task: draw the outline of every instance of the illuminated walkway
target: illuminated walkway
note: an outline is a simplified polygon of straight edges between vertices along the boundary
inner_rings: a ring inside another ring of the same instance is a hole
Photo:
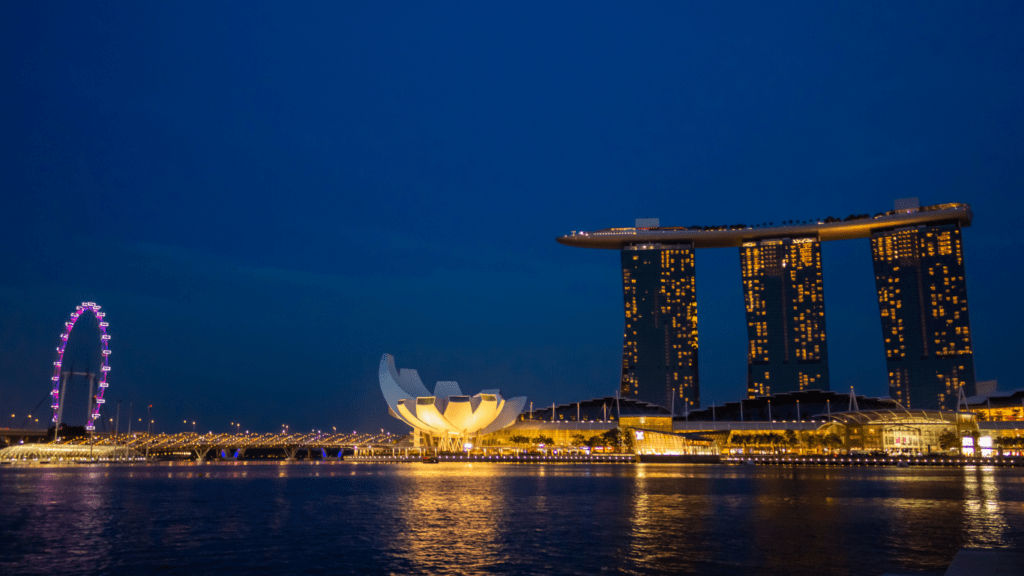
[[[200,462],[210,454],[222,453],[243,456],[246,450],[281,450],[286,458],[294,459],[300,450],[318,451],[325,455],[329,449],[336,456],[346,449],[358,450],[391,449],[401,437],[389,433],[377,434],[355,434],[311,432],[298,434],[249,433],[237,434],[200,434],[190,433],[168,434],[151,434],[140,433],[78,438],[64,442],[13,446],[0,451],[0,461],[52,459],[107,459],[155,456],[193,454]]]

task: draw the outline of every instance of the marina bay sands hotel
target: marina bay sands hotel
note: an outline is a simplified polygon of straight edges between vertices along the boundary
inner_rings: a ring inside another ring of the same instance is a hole
[[[748,335],[748,396],[812,389],[830,390],[821,250],[821,241],[870,238],[890,393],[904,408],[956,408],[960,388],[969,397],[976,392],[962,245],[961,228],[970,225],[973,217],[969,204],[948,204],[920,207],[916,198],[897,201],[894,211],[812,221],[720,226],[662,227],[657,219],[639,219],[634,228],[613,228],[590,232],[574,232],[556,240],[568,246],[620,250],[625,316],[621,394],[663,406],[700,408],[695,252],[699,248],[739,248]]]

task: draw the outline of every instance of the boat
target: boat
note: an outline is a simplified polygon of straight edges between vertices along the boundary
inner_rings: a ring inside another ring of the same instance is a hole
[[[433,464],[439,463],[439,458],[435,455],[424,455],[422,458],[422,463],[426,464],[435,463]]]

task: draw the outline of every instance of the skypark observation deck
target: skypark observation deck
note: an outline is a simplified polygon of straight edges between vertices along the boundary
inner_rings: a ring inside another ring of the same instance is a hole
[[[954,409],[959,390],[971,396],[975,386],[961,229],[972,224],[973,214],[969,205],[954,203],[920,207],[916,198],[897,200],[893,211],[811,221],[719,226],[662,227],[658,219],[638,219],[635,227],[571,233],[556,240],[567,246],[620,250],[624,303],[624,339],[620,386],[620,394],[668,408],[691,411],[700,408],[695,250],[701,248],[738,248],[748,334],[748,398],[782,392],[830,388],[821,242],[869,237],[891,396],[907,408]]]
[[[962,227],[969,227],[974,216],[968,204],[952,203],[898,211],[891,211],[873,216],[865,215],[849,217],[845,219],[817,220],[812,223],[759,226],[735,225],[701,227],[610,228],[591,232],[576,232],[556,238],[557,242],[574,247],[604,249],[621,249],[628,246],[652,243],[691,243],[694,248],[717,248],[740,247],[745,243],[765,239],[814,237],[821,241],[844,240],[870,237],[877,230],[956,221]]]

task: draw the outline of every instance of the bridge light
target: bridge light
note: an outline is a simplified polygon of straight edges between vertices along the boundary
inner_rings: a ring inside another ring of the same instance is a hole
[[[108,366],[102,366],[101,369],[101,371],[105,372],[109,372],[110,371],[110,367]]]
[[[109,325],[109,323],[105,321],[101,322],[99,324],[100,327],[108,327]]]

